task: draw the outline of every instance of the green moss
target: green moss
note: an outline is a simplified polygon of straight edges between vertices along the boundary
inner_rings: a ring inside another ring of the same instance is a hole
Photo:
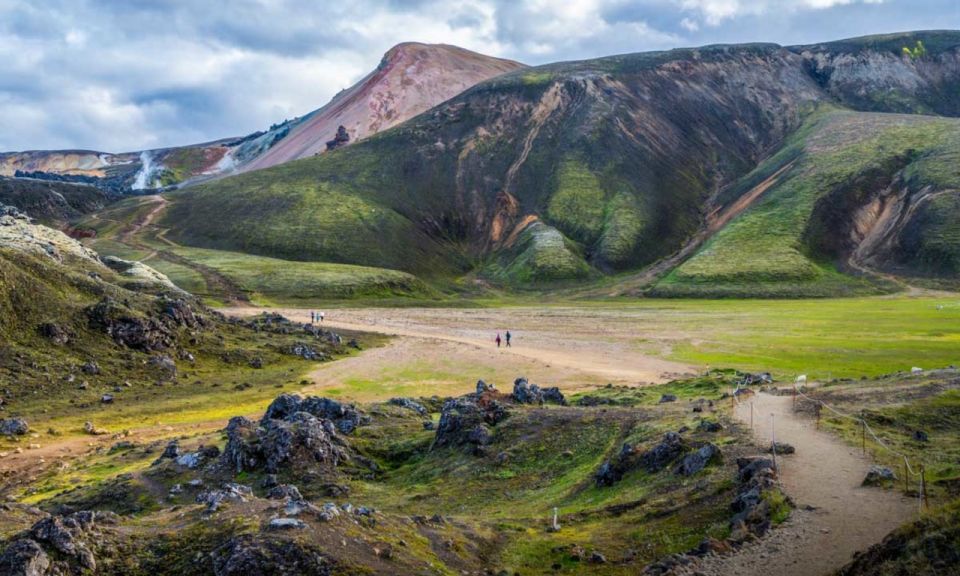
[[[558,188],[551,198],[546,212],[551,222],[567,235],[583,239],[587,243],[592,243],[598,238],[603,228],[604,218],[605,195],[598,179],[585,164],[575,160],[569,159],[559,165],[557,178]]]
[[[583,278],[590,274],[590,267],[578,253],[575,246],[557,230],[540,222],[536,222],[525,229],[511,250],[489,265],[485,273],[494,278],[515,285],[529,285]]]

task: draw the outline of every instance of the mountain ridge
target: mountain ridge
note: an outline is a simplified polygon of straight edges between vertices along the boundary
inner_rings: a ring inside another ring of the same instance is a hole
[[[165,221],[173,237],[187,244],[300,260],[318,260],[396,268],[421,275],[475,275],[517,287],[537,282],[591,278],[640,269],[677,251],[704,226],[705,216],[748,190],[736,183],[777,152],[817,109],[850,109],[857,94],[865,93],[864,112],[953,112],[955,96],[949,88],[960,80],[960,33],[898,35],[878,51],[864,39],[794,49],[771,44],[724,45],[617,56],[534,67],[508,73],[479,84],[423,114],[363,142],[332,154],[176,193]],[[925,39],[931,46],[922,58],[905,57],[891,47]],[[740,191],[716,206],[711,199],[724,188]],[[228,216],[222,224],[207,224],[211,211]],[[853,291],[879,289],[857,280]],[[813,265],[831,277],[828,262]],[[870,96],[880,89],[896,99]],[[515,244],[528,249],[510,253]],[[335,245],[322,238],[340,238]]]
[[[83,149],[0,152],[0,176],[30,175],[35,177],[58,176],[81,179],[115,191],[160,188],[187,184],[233,173],[251,171],[293,159],[322,152],[326,142],[335,137],[339,125],[345,124],[353,142],[407,119],[453,96],[477,82],[524,65],[516,62],[488,56],[450,45],[406,42],[395,46],[385,53],[377,67],[353,86],[339,93],[327,104],[300,117],[275,124],[267,130],[238,137],[228,137],[202,143],[138,151],[114,153]],[[367,108],[367,123],[361,121]]]

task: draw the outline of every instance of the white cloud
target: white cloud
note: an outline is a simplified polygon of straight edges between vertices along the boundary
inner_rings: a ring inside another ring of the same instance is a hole
[[[717,26],[726,20],[746,16],[755,16],[777,11],[782,12],[794,12],[802,10],[821,10],[840,6],[860,3],[865,4],[881,4],[885,0],[674,0],[675,3],[685,10],[698,13],[709,26]]]
[[[176,145],[245,134],[315,109],[373,69],[388,48],[402,41],[443,42],[532,64],[716,42],[775,40],[788,34],[792,40],[822,40],[827,31],[792,25],[806,14],[843,6],[870,16],[887,9],[887,20],[850,18],[823,22],[836,37],[890,31],[881,26],[925,28],[960,27],[957,0],[888,0],[880,7],[877,0],[358,0],[347,2],[308,2],[304,0],[230,0],[229,9],[194,0],[0,0],[0,146],[0,150],[67,147],[121,151]]]

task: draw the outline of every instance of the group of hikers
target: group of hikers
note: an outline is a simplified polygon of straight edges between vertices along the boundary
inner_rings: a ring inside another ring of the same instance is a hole
[[[511,340],[512,336],[509,330],[505,332],[504,338],[501,338],[501,334],[498,332],[495,339],[496,344],[499,349],[501,344],[505,342],[506,347],[511,347]]]
[[[322,311],[318,312],[310,311],[311,324],[318,323],[322,323],[325,317],[325,312]]]

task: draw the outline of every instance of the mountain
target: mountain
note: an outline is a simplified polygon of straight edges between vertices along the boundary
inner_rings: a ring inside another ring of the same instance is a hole
[[[0,176],[22,176],[89,183],[114,191],[123,191],[161,188],[239,171],[251,171],[326,151],[326,143],[335,139],[340,125],[345,127],[348,142],[355,142],[402,122],[456,95],[474,84],[524,66],[516,62],[487,56],[453,46],[405,43],[394,47],[385,54],[378,67],[355,85],[341,92],[322,108],[241,138],[231,138],[195,145],[117,154],[87,150],[35,151],[0,153]]]
[[[85,215],[101,210],[118,197],[92,185],[25,178],[10,178],[0,177],[0,203],[17,208],[40,221],[50,224],[64,224]]]
[[[618,291],[650,290],[663,295],[821,295],[892,290],[886,272],[954,281],[960,269],[960,241],[950,223],[957,215],[959,179],[956,160],[960,105],[960,32],[938,31],[867,37],[811,46],[727,45],[617,56],[517,70],[479,84],[415,118],[343,150],[177,192],[163,220],[169,237],[186,244],[283,258],[359,264],[404,270],[427,278],[472,277],[516,287],[617,275]]]
[[[407,120],[458,94],[477,83],[523,67],[517,62],[489,57],[454,46],[440,44],[402,43],[388,51],[377,68],[355,85],[341,92],[325,106],[297,120],[287,127],[286,134],[265,151],[243,166],[242,171],[259,169],[318,154],[327,150],[327,143],[335,139],[339,126],[344,126],[351,142],[356,142]]]

